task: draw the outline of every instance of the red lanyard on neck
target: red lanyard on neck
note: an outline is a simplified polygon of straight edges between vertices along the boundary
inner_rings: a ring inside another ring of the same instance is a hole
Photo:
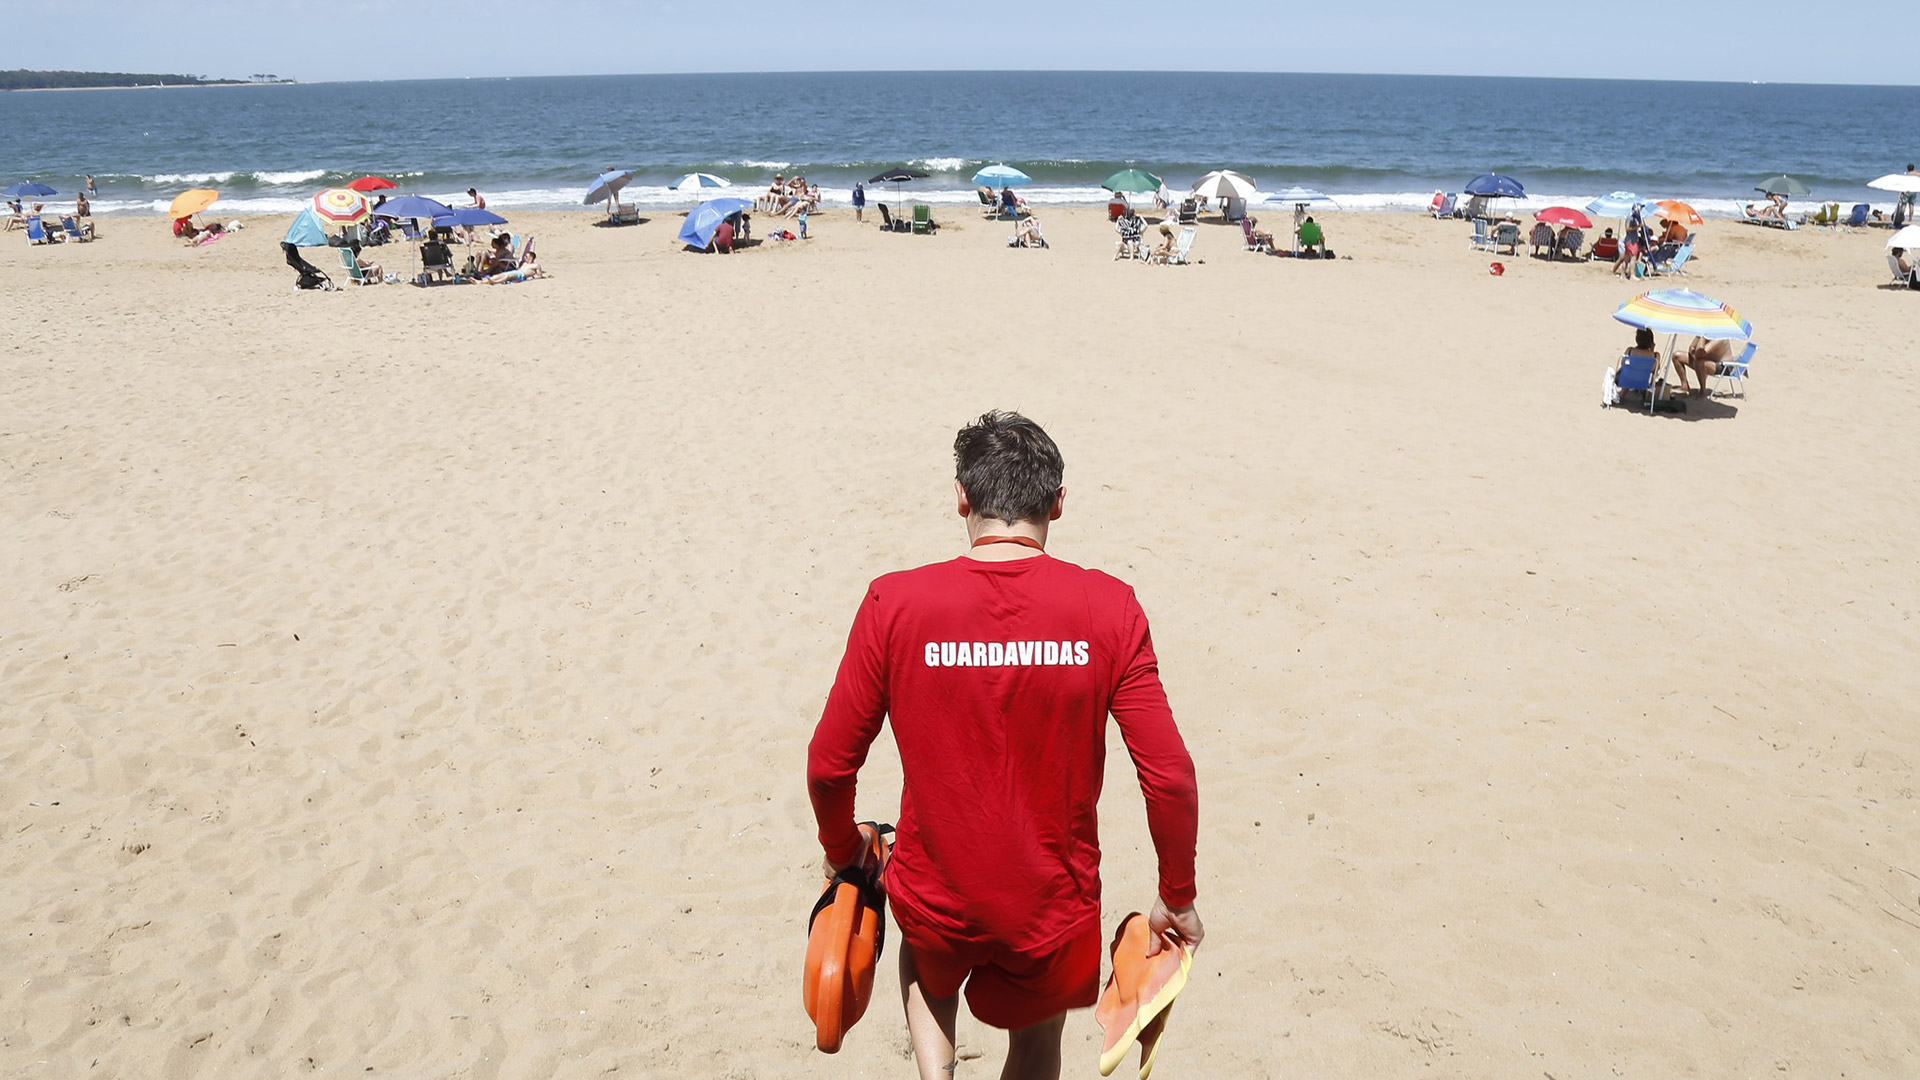
[[[1042,543],[1030,537],[1014,535],[988,535],[976,538],[971,542],[971,547],[976,548],[987,545],[1002,543],[1010,543],[1017,544],[1037,550],[1044,551]]]

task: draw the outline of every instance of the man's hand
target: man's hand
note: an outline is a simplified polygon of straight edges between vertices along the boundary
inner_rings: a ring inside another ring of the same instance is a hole
[[[1204,928],[1194,905],[1173,909],[1168,907],[1163,900],[1157,898],[1149,915],[1149,926],[1153,933],[1148,951],[1149,957],[1158,953],[1165,947],[1162,932],[1170,930],[1191,949],[1197,950],[1204,937]]]

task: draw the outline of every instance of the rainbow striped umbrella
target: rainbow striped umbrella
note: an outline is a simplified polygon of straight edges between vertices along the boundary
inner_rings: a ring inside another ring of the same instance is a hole
[[[1658,333],[1688,334],[1708,339],[1746,339],[1752,336],[1752,325],[1725,303],[1689,290],[1651,290],[1617,307],[1613,317],[1626,324],[1649,329]]]
[[[325,227],[358,225],[370,217],[370,208],[364,194],[347,188],[329,188],[318,193],[312,200],[312,209]]]

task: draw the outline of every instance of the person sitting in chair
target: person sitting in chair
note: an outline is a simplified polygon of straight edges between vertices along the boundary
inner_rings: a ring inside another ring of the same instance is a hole
[[[1324,257],[1324,232],[1312,216],[1307,216],[1299,227],[1298,236],[1303,255],[1314,258]]]
[[[1920,289],[1920,276],[1916,276],[1914,260],[1910,257],[1906,249],[1902,247],[1895,247],[1890,250],[1890,254],[1900,275],[1905,278],[1909,288]]]
[[[1655,347],[1655,338],[1651,329],[1642,327],[1635,330],[1634,345],[1624,350],[1624,358],[1644,358],[1650,361],[1650,370],[1657,375],[1660,363],[1660,357]],[[1634,392],[1643,394],[1649,391],[1635,390]],[[1623,358],[1623,368],[1626,363]]]
[[[1707,393],[1706,377],[1717,374],[1731,358],[1731,343],[1724,339],[1711,341],[1694,336],[1685,353],[1674,356],[1673,367],[1684,393],[1690,392],[1693,396],[1704,398]],[[1698,385],[1690,390],[1687,377],[1689,370],[1693,372]]]
[[[431,270],[435,268],[450,269],[452,261],[451,250],[442,238],[435,235],[420,246],[420,254],[423,268]]]
[[[1660,239],[1661,244],[1672,244],[1677,245],[1685,243],[1689,235],[1689,230],[1678,221],[1661,218],[1662,231]]]
[[[502,233],[494,237],[484,257],[481,271],[482,277],[513,269],[518,264],[512,249],[512,237],[508,234]]]
[[[1163,221],[1158,227],[1163,239],[1149,254],[1147,261],[1151,263],[1164,264],[1168,262],[1176,246],[1176,238],[1173,226]]]
[[[381,283],[384,279],[384,273],[380,265],[360,258],[362,246],[357,240],[347,245],[360,269],[366,283]]]
[[[1142,254],[1141,248],[1145,222],[1130,206],[1117,223],[1119,241],[1115,258],[1139,258]]]
[[[1762,204],[1748,203],[1745,208],[1748,217],[1761,218],[1785,222],[1786,218],[1787,199],[1784,195],[1776,193],[1768,193],[1766,203]]]
[[[1270,251],[1273,247],[1273,238],[1270,232],[1256,229],[1258,221],[1257,216],[1248,213],[1241,221],[1247,249],[1258,251]]]
[[[1590,257],[1597,260],[1613,260],[1619,257],[1620,244],[1611,228],[1606,228],[1602,237],[1596,240],[1590,252]]]
[[[1549,258],[1557,245],[1557,239],[1551,226],[1544,222],[1538,222],[1531,231],[1529,240],[1533,257],[1540,257],[1543,247],[1547,251]]]
[[[1042,237],[1040,220],[1030,213],[1019,220],[1016,228],[1015,241],[1018,246],[1025,248],[1037,248],[1046,246]]]

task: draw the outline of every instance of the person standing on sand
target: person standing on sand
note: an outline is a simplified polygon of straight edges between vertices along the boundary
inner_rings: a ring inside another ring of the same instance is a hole
[[[829,873],[855,864],[863,848],[854,817],[857,775],[884,720],[890,721],[905,775],[897,837],[884,882],[901,932],[900,978],[909,1037],[921,1080],[953,1080],[955,1027],[961,988],[976,1019],[1009,1032],[1006,1080],[1056,1080],[1066,1011],[1096,1003],[1102,948],[1096,808],[1103,777],[1105,722],[1110,711],[1136,766],[1160,871],[1150,924],[1198,947],[1205,933],[1194,905],[1198,799],[1194,769],[1161,685],[1145,616],[1129,585],[1045,554],[1050,524],[1064,512],[1063,458],[1041,427],[1018,413],[992,411],[960,431],[955,441],[957,514],[965,520],[970,549],[958,558],[880,577],[867,589],[808,755],[809,792]]]
[[[856,223],[861,223],[863,219],[863,213],[866,200],[863,182],[856,182],[852,191],[852,202],[856,218]]]

